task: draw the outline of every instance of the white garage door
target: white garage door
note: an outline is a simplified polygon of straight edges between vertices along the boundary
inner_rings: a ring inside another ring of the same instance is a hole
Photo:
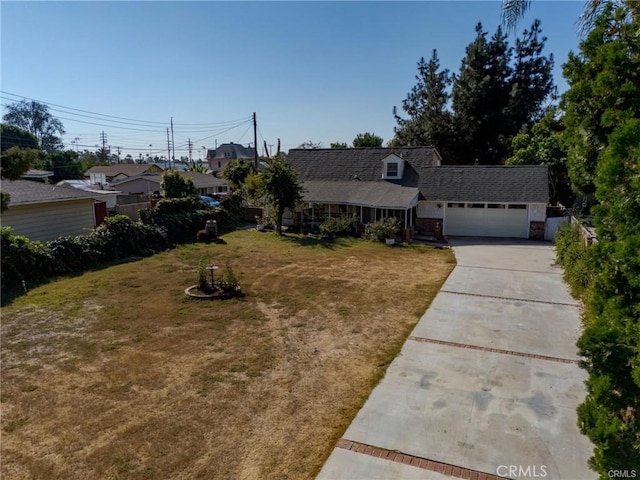
[[[473,203],[447,203],[444,222],[444,234],[454,236],[478,236],[528,238],[529,231],[528,218],[528,210],[526,204],[495,204]]]

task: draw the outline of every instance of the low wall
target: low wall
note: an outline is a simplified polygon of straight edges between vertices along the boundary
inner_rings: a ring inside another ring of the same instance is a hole
[[[139,220],[139,210],[142,209],[147,208],[151,205],[148,201],[143,203],[135,203],[123,205],[116,205],[115,209],[114,209],[117,214],[123,214],[135,221]]]

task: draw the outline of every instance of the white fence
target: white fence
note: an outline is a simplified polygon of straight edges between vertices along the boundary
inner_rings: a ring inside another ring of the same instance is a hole
[[[545,233],[544,238],[549,241],[553,241],[557,230],[559,226],[563,223],[568,223],[569,219],[570,218],[562,216],[564,217],[550,217],[546,219],[545,226]]]

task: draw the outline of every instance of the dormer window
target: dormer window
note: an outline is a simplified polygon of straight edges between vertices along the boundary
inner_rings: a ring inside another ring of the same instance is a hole
[[[400,157],[394,154],[392,154],[383,159],[383,163],[382,176],[383,179],[401,179],[403,176],[404,164],[404,160]]]

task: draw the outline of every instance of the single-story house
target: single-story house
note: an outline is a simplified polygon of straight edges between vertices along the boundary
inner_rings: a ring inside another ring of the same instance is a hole
[[[0,189],[10,195],[9,209],[1,214],[1,221],[3,226],[11,227],[16,234],[23,235],[32,240],[45,241],[52,240],[61,236],[76,235],[82,235],[90,233],[96,225],[96,213],[94,195],[68,186],[58,186],[34,181],[22,180],[9,181],[3,180]]]
[[[146,194],[152,194],[157,191],[162,194],[161,189],[162,175],[157,173],[145,173],[113,181],[110,185],[111,188],[118,190],[125,194],[131,195]],[[225,180],[218,178],[211,174],[205,174],[197,172],[186,171],[178,173],[183,177],[191,179],[200,195],[219,193],[226,193],[228,190],[228,184]]]
[[[218,172],[222,170],[229,161],[237,159],[247,159],[253,161],[255,158],[255,149],[252,147],[244,147],[243,145],[232,143],[222,144],[215,149],[208,150],[206,159],[209,165],[210,170],[214,172]]]
[[[34,169],[30,169],[20,177],[25,180],[40,181],[44,183],[49,183],[49,179],[54,176],[54,172],[45,170]]]
[[[91,184],[89,180],[79,180],[63,180],[57,183],[58,186],[69,186],[93,194],[94,199],[106,202],[106,207],[108,211],[116,207],[117,201],[117,195],[122,192],[110,190],[97,189]]]
[[[410,228],[429,235],[489,236],[498,237],[543,238],[547,204],[549,199],[547,167],[543,166],[443,166],[441,157],[434,147],[404,147],[400,148],[294,149],[289,151],[288,161],[298,173],[305,186],[304,207],[297,212],[294,221],[313,222],[332,216],[355,216],[364,224],[392,216],[400,219],[404,228]]]
[[[93,166],[84,173],[85,178],[88,178],[91,184],[96,185],[106,185],[118,180],[146,173],[162,173],[163,169],[159,166],[155,164],[117,164],[105,166]]]

